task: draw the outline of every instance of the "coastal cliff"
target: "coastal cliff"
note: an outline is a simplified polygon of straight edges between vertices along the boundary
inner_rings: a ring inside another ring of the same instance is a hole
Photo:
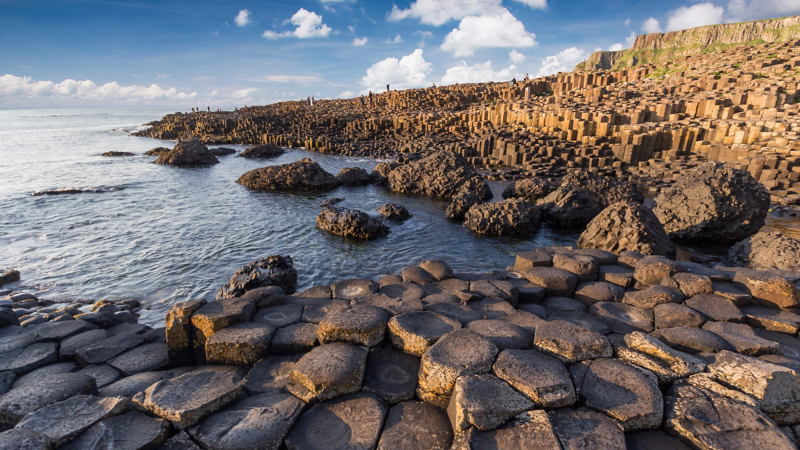
[[[652,64],[683,56],[722,49],[733,46],[758,44],[795,39],[800,37],[800,16],[770,19],[748,22],[705,26],[685,30],[639,35],[630,49],[618,51],[595,51],[589,58],[575,67],[574,72],[619,69],[646,64]]]

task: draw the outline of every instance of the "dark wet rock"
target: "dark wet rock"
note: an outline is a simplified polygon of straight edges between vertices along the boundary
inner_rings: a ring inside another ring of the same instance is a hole
[[[169,363],[167,344],[162,343],[147,343],[127,351],[118,356],[108,360],[108,365],[117,370],[125,376],[133,375],[138,373],[166,368]]]
[[[383,341],[390,315],[384,309],[369,305],[357,305],[348,309],[327,315],[319,324],[317,331],[317,338],[322,345],[334,342],[346,342],[358,345],[375,346]]]
[[[675,259],[677,255],[675,248],[655,214],[648,208],[639,203],[633,202],[621,202],[610,205],[591,220],[578,240],[578,246],[582,248],[602,249],[614,253],[619,253],[623,251],[635,251],[648,255],[660,255]]]
[[[81,314],[74,318],[85,321],[104,329],[112,327],[123,322],[122,318],[109,311],[103,311],[95,313]]]
[[[222,147],[218,147],[216,148],[212,148],[208,150],[215,156],[218,157],[230,155],[236,153],[236,150],[231,148]]]
[[[520,413],[532,409],[534,405],[531,400],[518,392],[504,381],[492,375],[484,374],[480,375],[466,375],[457,379],[447,410],[454,432],[458,433],[474,426],[480,430],[487,431],[498,428]]]
[[[242,449],[246,448],[279,449],[283,444],[284,438],[303,412],[303,402],[291,395],[279,392],[270,392],[246,398],[207,418],[199,424],[188,429],[188,433],[205,448],[222,449]]]
[[[709,162],[685,174],[671,187],[662,191],[655,201],[657,205],[653,211],[671,238],[685,240],[713,240],[717,242],[733,242],[744,239],[757,232],[763,225],[769,208],[770,200],[769,192],[745,170],[729,168],[722,164],[714,162]]]
[[[461,323],[451,318],[428,311],[412,312],[392,317],[388,323],[388,327],[390,338],[394,347],[406,353],[422,357],[428,346],[432,345],[444,335],[461,327]]]
[[[288,387],[292,393],[307,402],[315,398],[320,401],[328,400],[355,392],[360,391],[364,377],[366,362],[368,352],[362,348],[351,344],[341,343],[335,343],[316,347],[304,355],[295,364],[290,373],[290,379],[293,384]]]
[[[28,414],[50,404],[64,400],[77,395],[94,395],[98,392],[95,379],[85,374],[73,373],[63,373],[43,377],[24,386],[10,391],[0,398],[0,424],[7,426],[14,426]]]
[[[548,195],[540,201],[539,206],[545,220],[556,224],[560,226],[569,227],[581,226],[589,223],[602,209],[593,196],[584,189],[575,186],[563,185]]]
[[[111,337],[79,349],[75,353],[75,358],[77,362],[82,368],[90,365],[103,363],[116,356],[144,342],[143,336],[135,334],[125,334],[117,336]]]
[[[275,391],[288,392],[287,386],[290,382],[290,374],[295,364],[303,355],[289,355],[285,356],[269,356],[256,363],[244,379],[244,387],[248,394],[252,395],[256,395],[260,393]]]
[[[39,433],[29,430],[15,428],[0,433],[0,449],[5,450],[52,450],[53,446],[49,439],[45,436]]]
[[[534,347],[541,352],[555,357],[566,363],[571,364],[581,361],[598,358],[609,357],[614,353],[611,345],[603,335],[597,332],[570,322],[559,320],[554,320],[537,327],[534,342]]]
[[[237,270],[231,278],[220,290],[217,294],[217,299],[236,297],[245,295],[248,291],[263,287],[274,286],[280,287],[287,294],[292,294],[296,291],[297,273],[293,266],[293,259],[289,256],[272,255],[266,258],[257,260]]]
[[[162,153],[153,163],[158,164],[180,166],[192,166],[217,164],[219,162],[210,150],[197,139],[179,142],[172,150]]]
[[[654,330],[654,318],[652,309],[639,307],[622,303],[606,302],[599,302],[594,304],[590,308],[590,313],[606,324],[613,332],[624,334],[631,333],[635,331],[650,332]]]
[[[0,308],[0,328],[3,328],[11,326],[20,326],[20,322],[18,317],[12,309],[6,308]]]
[[[373,393],[388,403],[392,404],[412,399],[415,393],[420,363],[421,358],[384,348],[371,349],[368,357],[362,391]]]
[[[125,412],[129,406],[128,400],[123,398],[102,398],[84,395],[78,395],[65,400],[48,405],[26,416],[21,422],[17,424],[17,428],[29,430],[39,433],[48,437],[54,446],[59,447],[70,441],[99,421]]]
[[[634,366],[615,359],[602,358],[592,361],[584,362],[570,367],[570,372],[581,400],[588,408],[602,412],[619,421],[626,431],[660,428],[662,420],[664,406],[662,395],[655,383]]]
[[[561,444],[564,450],[626,450],[625,435],[619,422],[603,414],[582,408],[577,410],[565,408],[550,412],[550,419]]]
[[[344,201],[346,199],[342,198],[330,198],[323,201],[319,204],[322,207],[329,207],[335,205]]]
[[[595,174],[584,170],[578,170],[564,176],[562,180],[562,185],[579,187],[585,190],[604,208],[618,202],[629,201],[640,203],[644,203],[644,195],[635,185],[609,177]]]
[[[536,232],[541,226],[541,216],[537,207],[524,200],[506,200],[498,203],[489,203],[473,206],[466,212],[464,226],[475,232],[491,236],[527,236]]]
[[[61,342],[60,349],[60,361],[70,361],[74,359],[75,352],[80,349],[90,346],[98,342],[105,340],[108,336],[106,330],[98,329],[85,332],[65,339]]]
[[[538,200],[545,197],[554,190],[550,184],[541,178],[526,178],[511,183],[503,191],[502,196],[504,199],[517,198],[521,198],[534,203]]]
[[[266,159],[280,156],[286,152],[282,149],[274,144],[267,144],[247,148],[239,155],[242,157],[252,159]]]
[[[266,167],[247,172],[236,181],[246,187],[255,189],[272,190],[305,191],[326,191],[334,189],[340,185],[339,180],[333,175],[324,170],[316,163],[307,158],[293,163]]]
[[[449,450],[453,439],[453,431],[447,416],[442,410],[423,402],[413,401],[399,403],[391,408],[386,419],[377,449],[382,450],[417,450],[421,449],[434,450]]]
[[[435,282],[433,275],[428,272],[420,267],[412,266],[403,269],[402,276],[404,282],[410,282],[415,283],[419,285],[423,285]]]
[[[400,221],[404,221],[412,217],[404,205],[393,203],[386,203],[377,209],[378,213],[385,217],[387,220]]]
[[[372,394],[366,393],[357,393],[334,400],[317,404],[304,413],[285,439],[285,443],[288,450],[302,450],[312,448],[323,450],[347,449],[358,450],[364,450],[373,449],[377,445],[388,408],[383,402]]]
[[[405,193],[413,193],[448,199],[452,198],[462,187],[471,180],[482,181],[480,176],[473,166],[464,158],[451,152],[440,151],[431,154],[415,162],[400,166],[388,173],[388,184],[392,190]],[[488,200],[491,196],[491,189],[486,192],[489,187],[484,185],[474,193],[482,200]]]
[[[384,224],[382,220],[374,218],[361,211],[337,207],[328,207],[323,209],[317,217],[316,222],[318,227],[331,233],[345,237],[363,240],[372,240],[380,237],[385,236],[389,233],[389,228]]]
[[[526,330],[507,321],[499,320],[477,320],[466,325],[466,329],[479,334],[493,343],[499,350],[510,349],[523,349],[530,348],[534,336]]]
[[[451,394],[457,378],[464,375],[488,373],[498,352],[497,347],[487,339],[471,331],[462,329],[454,331],[443,336],[438,342],[427,349],[423,355],[419,375],[419,385],[417,389],[417,395],[421,400],[443,408],[447,406]]]
[[[318,325],[311,323],[297,323],[278,329],[272,340],[270,347],[270,353],[278,355],[304,353],[310,351],[315,345],[317,341],[317,333]]]
[[[760,270],[782,270],[800,272],[800,240],[784,236],[779,232],[760,232],[736,244],[729,250],[728,261],[730,265]]]
[[[177,377],[160,381],[134,396],[133,401],[137,407],[167,420],[180,430],[190,427],[210,415],[234,401],[243,392],[242,379],[247,372],[244,368],[231,366],[210,366],[200,368]]]
[[[551,409],[570,406],[576,402],[576,396],[571,379],[566,367],[562,361],[534,350],[512,350],[503,350],[498,356],[493,368],[494,373],[513,387],[533,401],[537,408]]]
[[[69,450],[144,450],[158,448],[166,439],[170,431],[170,425],[166,420],[150,417],[138,411],[129,411],[129,412],[100,421],[67,445],[61,448]]]
[[[106,157],[120,157],[131,156],[135,156],[135,154],[130,152],[116,151],[111,151],[103,153],[102,152],[101,156]]]
[[[373,183],[373,179],[367,171],[361,168],[356,167],[342,168],[336,177],[342,186],[359,186]]]
[[[468,211],[475,205],[479,204],[480,200],[476,194],[467,190],[460,190],[453,196],[450,204],[447,208],[445,214],[446,218],[453,221],[462,222],[464,219]]]
[[[166,340],[168,347],[168,357],[170,364],[174,367],[195,365],[192,324],[192,316],[196,311],[207,303],[206,300],[201,299],[177,303],[172,306],[167,313],[165,320],[166,330]],[[64,346],[62,342],[62,355]]]
[[[144,153],[145,156],[159,156],[163,154],[168,153],[171,149],[164,147],[156,147]]]

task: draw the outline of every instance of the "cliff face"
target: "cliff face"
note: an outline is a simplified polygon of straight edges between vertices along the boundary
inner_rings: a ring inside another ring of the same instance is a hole
[[[800,16],[730,24],[714,25],[664,33],[654,33],[637,36],[634,44],[631,49],[619,51],[601,51],[592,53],[589,59],[579,64],[573,71],[608,70],[664,61],[676,57],[689,55],[736,45],[781,41],[800,38]]]

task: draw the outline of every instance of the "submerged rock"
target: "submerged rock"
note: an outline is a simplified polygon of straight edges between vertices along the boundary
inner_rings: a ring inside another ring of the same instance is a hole
[[[471,230],[478,233],[493,236],[527,236],[536,232],[541,227],[541,216],[537,207],[524,200],[508,200],[498,203],[488,203],[471,207],[466,214],[464,225]]]
[[[197,139],[179,142],[172,150],[163,153],[153,162],[157,164],[180,166],[191,166],[216,164],[220,161]]]
[[[295,292],[297,281],[297,272],[294,268],[291,256],[273,255],[253,262],[237,270],[231,278],[220,290],[217,295],[217,299],[242,296],[248,291],[267,286],[276,286],[282,288],[287,295]]]
[[[20,272],[12,269],[13,270],[0,270],[0,286],[18,281],[20,280]]]
[[[238,179],[236,182],[248,188],[270,190],[326,191],[334,189],[340,185],[339,180],[310,159],[306,158],[293,163],[266,167],[247,172]]]
[[[283,149],[273,144],[267,144],[265,145],[260,145],[248,148],[243,151],[240,156],[245,158],[254,159],[263,159],[272,158],[280,156],[286,152]]]
[[[163,154],[167,153],[172,150],[171,149],[164,147],[157,147],[155,148],[150,150],[144,153],[145,156],[159,156]]]
[[[661,224],[651,210],[639,203],[628,201],[624,201],[613,204],[605,209],[588,224],[586,229],[581,235],[578,241],[579,248],[592,248],[604,250],[617,254],[623,251],[635,251],[647,255],[660,255],[672,258],[677,256],[676,250]]]
[[[404,206],[400,204],[392,203],[386,203],[377,209],[378,212],[388,220],[400,221],[404,221],[408,219],[412,216]]]
[[[755,233],[762,227],[769,209],[770,199],[769,192],[745,170],[731,169],[719,163],[708,163],[687,173],[670,188],[662,192],[655,200],[657,205],[653,211],[671,238],[685,240],[713,240],[719,242],[732,242],[746,238]]]
[[[780,232],[760,232],[732,246],[728,254],[728,260],[731,265],[760,270],[782,270],[800,272],[800,240],[783,236]]]
[[[111,151],[101,154],[101,156],[106,157],[118,157],[131,156],[135,156],[135,154],[130,152],[116,151]]]
[[[339,207],[329,207],[323,209],[317,217],[316,221],[318,227],[332,233],[345,237],[366,240],[371,240],[387,235],[389,231],[388,227],[379,219],[374,218],[361,211],[348,209]]]
[[[218,157],[223,156],[225,156],[236,153],[236,150],[231,148],[222,147],[219,147],[215,148],[209,149],[212,153],[213,154]]]

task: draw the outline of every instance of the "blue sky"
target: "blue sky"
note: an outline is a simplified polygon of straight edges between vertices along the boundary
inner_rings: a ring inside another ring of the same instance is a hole
[[[539,76],[569,70],[595,50],[628,48],[637,34],[712,24],[800,14],[800,0],[663,1],[467,0],[367,1],[363,0],[257,1],[74,1],[0,0],[0,108],[71,107],[163,107],[185,109],[194,106],[221,108],[303,98],[341,98],[385,88],[386,82],[399,89],[461,82],[500,81],[523,75]]]

